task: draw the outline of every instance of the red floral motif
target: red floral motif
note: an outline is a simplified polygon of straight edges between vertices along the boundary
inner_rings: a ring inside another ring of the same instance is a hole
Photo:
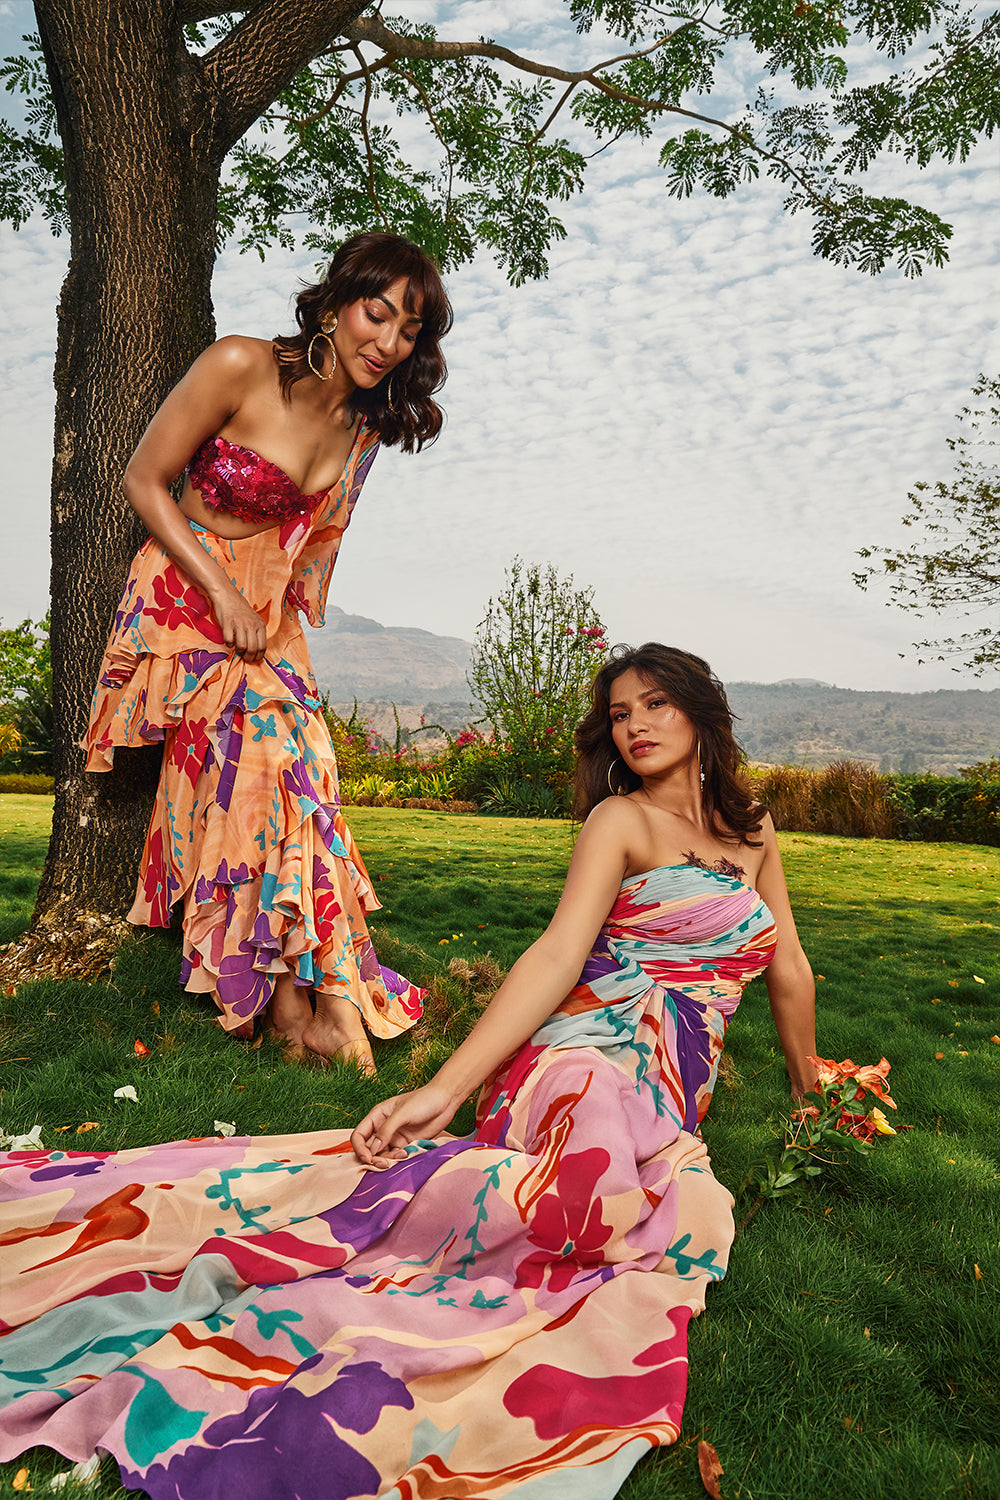
[[[560,1161],[554,1191],[544,1195],[535,1204],[528,1239],[539,1248],[520,1263],[517,1269],[516,1286],[540,1287],[548,1273],[548,1289],[553,1293],[564,1290],[583,1267],[600,1265],[604,1258],[604,1250],[612,1233],[612,1226],[602,1220],[602,1199],[595,1192],[597,1182],[610,1164],[610,1154],[603,1149],[595,1147],[578,1153],[564,1153]]]
[[[156,607],[148,604],[147,611],[151,617],[168,630],[175,630],[184,626],[192,627],[209,639],[222,643],[222,632],[210,611],[210,607],[204,595],[192,584],[186,581],[173,564],[168,564],[162,577],[153,576],[153,590]]]
[[[342,914],[343,909],[334,889],[316,889],[314,893],[314,908],[315,924],[318,942],[323,945],[331,940],[335,930],[335,919]]]
[[[149,926],[168,927],[170,920],[169,882],[170,878],[163,852],[163,832],[158,827],[150,837],[148,858],[143,875],[143,894],[150,908]]]
[[[210,769],[214,762],[214,756],[209,738],[206,733],[207,717],[198,720],[189,719],[179,726],[169,760],[181,773],[187,775],[193,787],[202,769]]]

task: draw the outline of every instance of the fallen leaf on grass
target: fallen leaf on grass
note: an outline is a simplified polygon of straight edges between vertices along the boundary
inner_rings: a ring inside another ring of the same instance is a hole
[[[870,1330],[866,1325],[863,1330],[864,1337],[870,1339],[871,1335]]]
[[[8,998],[12,998],[16,997],[16,988],[13,982],[9,982],[6,987],[5,992],[5,996]],[[28,1471],[22,1471],[26,1473]]]
[[[1000,1035],[994,1034],[990,1040],[996,1044],[1000,1044]]]
[[[975,982],[982,984],[986,984],[986,980],[977,975],[973,974],[972,977]]]
[[[100,1122],[92,1121],[86,1121],[77,1126],[76,1134],[88,1133],[94,1129],[100,1128]]]
[[[974,1263],[974,1275],[976,1280],[982,1280],[983,1276],[978,1264]]]
[[[230,1137],[236,1135],[236,1127],[234,1123],[223,1122],[216,1120],[214,1122],[214,1128],[217,1133],[224,1137]]]
[[[27,1467],[23,1467],[16,1472],[12,1484],[12,1488],[16,1491],[30,1491],[31,1487],[28,1482],[29,1470]]]
[[[934,1054],[936,1060],[940,1060],[944,1058],[944,1053],[939,1051]]]
[[[931,999],[930,1003],[935,1004],[941,1003],[940,997],[936,997]]]
[[[715,1500],[722,1500],[721,1492],[718,1481],[724,1472],[715,1449],[711,1444],[703,1440],[698,1443],[698,1468],[703,1485],[708,1494]]]
[[[157,1001],[153,1001],[150,1006],[150,1015],[155,1017],[160,1015],[160,1003]]]
[[[136,1038],[134,1045],[134,1053],[136,1056],[143,1057],[150,1055],[149,1050],[141,1040],[142,1039]]]
[[[115,1090],[113,1096],[116,1099],[129,1099],[138,1103],[138,1097],[134,1086],[130,1085],[126,1085]]]

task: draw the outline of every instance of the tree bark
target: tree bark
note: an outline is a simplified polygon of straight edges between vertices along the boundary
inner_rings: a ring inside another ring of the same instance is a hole
[[[85,773],[80,746],[100,661],[131,557],[143,535],[124,499],[121,480],[129,456],[164,395],[214,336],[211,290],[219,177],[226,151],[308,60],[363,8],[359,0],[267,0],[251,8],[241,25],[203,59],[187,53],[178,0],[36,0],[35,8],[63,145],[71,229],[70,261],[59,304],[52,507],[51,635],[55,729],[55,806],[52,837],[28,938],[3,958],[8,979],[44,972],[94,972],[108,943],[95,941],[95,929],[116,933],[131,901],[158,768],[158,751],[119,751],[111,774]]]

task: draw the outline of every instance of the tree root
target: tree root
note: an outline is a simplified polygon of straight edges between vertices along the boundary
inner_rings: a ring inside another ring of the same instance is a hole
[[[66,979],[94,981],[111,970],[116,955],[123,942],[134,934],[133,926],[119,917],[80,909],[71,899],[64,899],[45,912],[26,933],[0,951],[0,994],[10,986],[33,980]]]

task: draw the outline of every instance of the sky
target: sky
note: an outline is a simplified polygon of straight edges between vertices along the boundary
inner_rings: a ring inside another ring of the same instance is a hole
[[[862,594],[852,581],[861,546],[907,544],[913,537],[900,524],[915,483],[949,478],[954,463],[946,445],[978,374],[1000,371],[1000,301],[996,296],[1000,143],[993,141],[960,166],[918,169],[893,157],[871,185],[932,207],[955,225],[950,263],[913,281],[892,270],[875,277],[819,261],[810,250],[811,220],[784,215],[777,186],[758,182],[728,200],[669,198],[654,143],[620,143],[590,161],[584,193],[559,209],[568,237],[552,249],[547,280],[512,289],[487,254],[447,277],[457,317],[447,341],[446,427],[436,446],[420,455],[379,454],[340,555],[330,600],[377,621],[471,639],[513,556],[548,564],[588,588],[612,641],[663,640],[703,654],[724,681],[812,678],[847,688],[910,691],[1000,685],[1000,672],[976,678],[945,663],[918,664],[912,641],[962,623],[901,612],[878,583]],[[6,339],[0,394],[5,443],[3,624],[41,615],[46,608],[55,312],[68,247],[34,219],[19,232],[0,227],[0,308]],[[491,35],[524,53],[557,60],[608,55],[599,38],[577,38],[565,21],[566,0],[480,0],[462,5],[396,0],[394,13],[437,22],[447,37]],[[315,272],[314,255],[273,252],[265,260],[223,251],[213,286],[218,332],[267,336],[291,328],[291,298]],[[0,54],[10,53],[35,22],[28,0],[0,0]],[[749,59],[735,59],[725,83],[734,103],[753,96]]]

